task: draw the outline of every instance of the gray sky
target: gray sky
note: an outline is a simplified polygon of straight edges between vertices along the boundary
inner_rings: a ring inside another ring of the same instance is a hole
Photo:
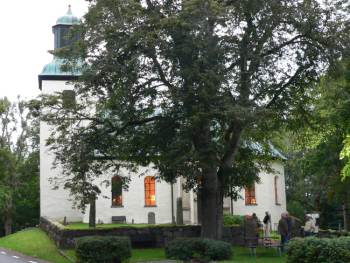
[[[19,95],[23,98],[32,98],[40,94],[38,87],[38,76],[45,64],[51,62],[52,57],[47,51],[53,48],[54,43],[52,31],[52,27],[55,23],[58,17],[67,13],[69,3],[71,4],[73,13],[80,17],[87,11],[87,3],[83,0],[36,0],[32,1],[20,0],[11,0],[9,1],[2,1],[1,5],[0,26],[0,70],[1,74],[0,91],[0,97],[8,96],[12,101]]]

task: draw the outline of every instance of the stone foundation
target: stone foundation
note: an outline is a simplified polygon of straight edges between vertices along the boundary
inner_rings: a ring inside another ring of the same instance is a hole
[[[44,230],[53,241],[55,242],[56,246],[62,249],[69,249],[75,247],[75,240],[80,237],[89,236],[126,236],[130,237],[133,248],[147,248],[164,247],[169,242],[176,238],[183,237],[200,237],[201,226],[153,226],[148,228],[124,227],[109,229],[98,229],[72,230],[64,229],[60,224],[53,222],[46,218],[41,218],[40,223],[40,228]],[[238,226],[236,227],[224,227],[223,236],[224,241],[230,242],[234,245],[244,245],[244,239],[243,228]]]

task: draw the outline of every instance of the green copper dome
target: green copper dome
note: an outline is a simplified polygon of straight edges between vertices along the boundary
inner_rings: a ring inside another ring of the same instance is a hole
[[[80,70],[77,69],[72,71],[64,71],[63,72],[62,67],[65,63],[65,61],[66,60],[55,57],[52,62],[44,66],[44,67],[40,76],[80,76],[81,74]],[[77,66],[77,68],[81,68],[82,66],[82,62],[79,62]]]
[[[79,24],[80,22],[79,18],[73,15],[70,4],[69,7],[67,14],[57,19],[56,24],[57,25],[72,25]]]

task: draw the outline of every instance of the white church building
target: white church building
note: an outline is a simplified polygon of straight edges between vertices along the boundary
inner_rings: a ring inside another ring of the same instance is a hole
[[[150,167],[140,167],[139,173],[130,173],[126,170],[121,172],[118,176],[107,174],[100,178],[102,195],[110,198],[99,197],[96,203],[96,213],[97,221],[107,223],[117,220],[123,219],[128,223],[152,223],[163,224],[175,222],[177,214],[177,200],[182,200],[183,222],[187,224],[198,224],[198,215],[196,194],[192,191],[186,192],[183,188],[183,179],[178,179],[176,183],[172,185],[165,182],[156,180],[157,171]],[[224,211],[238,215],[245,215],[255,213],[262,220],[266,210],[271,214],[272,224],[275,229],[282,212],[286,212],[286,199],[284,169],[283,156],[276,150],[275,155],[275,161],[271,162],[274,173],[263,171],[259,172],[260,183],[256,183],[254,187],[243,189],[241,193],[242,199],[232,202],[228,197],[224,202]],[[50,178],[62,175],[61,170],[53,167],[54,154],[49,151],[46,142],[50,134],[50,128],[43,120],[40,124],[40,215],[53,220],[61,221],[65,218],[70,222],[88,222],[88,213],[83,214],[78,210],[72,208],[72,202],[68,192],[62,188],[55,190],[50,182]],[[72,81],[78,78],[79,73],[62,72],[61,67],[62,61],[54,57],[52,62],[45,66],[39,77],[39,87],[43,95],[73,89]],[[57,20],[56,24],[53,28],[55,49],[67,45],[66,35],[72,25],[79,23],[79,19],[73,15],[70,8],[68,13]],[[131,180],[127,191],[120,187],[121,181],[119,176],[128,176]],[[105,180],[110,180],[111,184],[107,186],[101,183]]]

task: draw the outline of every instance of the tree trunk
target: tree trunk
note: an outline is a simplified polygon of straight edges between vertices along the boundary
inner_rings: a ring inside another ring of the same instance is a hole
[[[13,203],[12,196],[11,194],[9,198],[6,202],[6,209],[4,215],[4,228],[5,234],[6,236],[12,234],[12,227],[13,221],[12,217]]]
[[[90,202],[89,219],[89,227],[91,228],[95,228],[96,226],[96,198],[94,195],[93,199],[92,197]]]
[[[343,227],[345,231],[348,231],[347,216],[347,212],[345,204],[342,205],[343,215]]]
[[[5,232],[5,236],[12,234],[12,222],[13,224],[12,216],[8,214],[7,214],[5,218],[4,227]]]
[[[201,197],[201,207],[202,221],[201,236],[205,238],[216,239],[222,239],[223,217],[223,208],[222,206],[223,200],[221,200],[221,193],[220,186],[217,175],[217,170],[215,166],[211,167],[207,167],[203,168],[203,178],[200,199]]]

